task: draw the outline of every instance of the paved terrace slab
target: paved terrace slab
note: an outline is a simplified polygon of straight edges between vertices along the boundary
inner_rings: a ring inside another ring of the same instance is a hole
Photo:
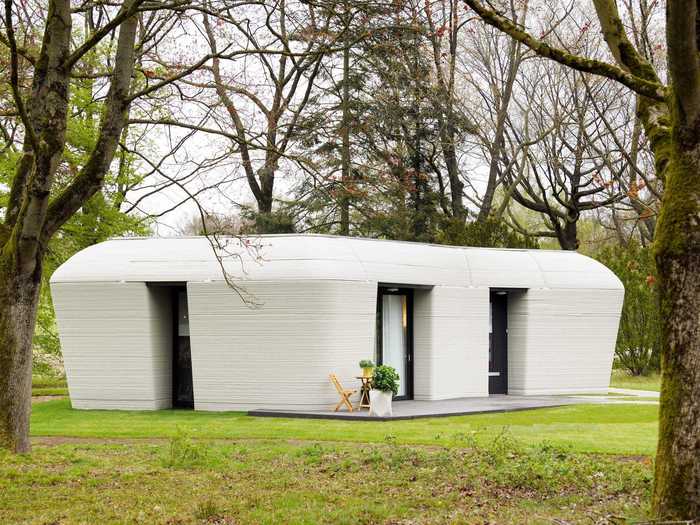
[[[432,417],[442,417],[475,414],[505,412],[555,407],[569,405],[596,402],[592,400],[565,396],[529,396],[493,395],[488,397],[464,398],[435,401],[393,401],[393,415],[389,417],[379,417],[369,416],[369,409],[355,410],[351,412],[344,409],[335,413],[331,408],[327,411],[312,411],[252,410],[248,412],[249,416],[296,418],[358,420],[373,421],[402,420]]]

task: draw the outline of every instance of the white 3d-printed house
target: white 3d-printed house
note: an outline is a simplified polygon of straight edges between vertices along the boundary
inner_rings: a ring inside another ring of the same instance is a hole
[[[347,386],[355,386],[359,360],[369,358],[396,367],[401,377],[400,399],[435,400],[495,394],[557,394],[607,391],[624,290],[622,284],[608,268],[583,255],[565,251],[467,248],[319,235],[270,235],[250,239],[260,250],[248,250],[233,238],[227,251],[241,256],[216,257],[207,238],[116,239],[101,243],[77,253],[53,274],[51,286],[72,403],[77,408],[152,409],[186,405],[201,410],[289,409],[294,410],[329,409],[338,399],[327,375],[334,371]],[[224,275],[237,280],[258,306],[252,308],[225,281]]]

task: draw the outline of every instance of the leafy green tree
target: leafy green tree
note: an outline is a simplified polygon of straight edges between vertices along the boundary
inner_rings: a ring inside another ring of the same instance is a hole
[[[157,43],[162,46],[172,24],[168,20],[185,14],[190,3],[165,4],[153,4],[140,0],[132,0],[106,5],[90,2],[74,6],[67,0],[51,0],[28,11],[20,3],[7,0],[4,5],[3,29],[0,52],[9,64],[0,91],[12,119],[15,133],[3,137],[14,158],[7,165],[15,168],[4,173],[4,204],[0,229],[0,446],[20,453],[30,450],[29,419],[31,407],[32,346],[44,277],[43,268],[53,241],[64,236],[63,230],[74,218],[83,216],[95,197],[103,195],[114,161],[120,160],[118,151],[132,106],[152,93],[199,68],[203,60],[179,69],[175,75],[152,81],[137,74],[145,54]],[[81,115],[75,115],[76,100],[82,96],[87,102]],[[92,224],[94,239],[101,226],[98,221]],[[90,78],[95,80],[95,89],[90,88]],[[99,105],[92,105],[93,98],[100,100]],[[76,118],[84,120],[83,125],[76,124]],[[72,145],[81,141],[82,149]],[[124,173],[120,168],[117,177]]]
[[[37,325],[33,340],[33,370],[38,373],[49,374],[56,371],[46,365],[60,358],[60,346],[49,286],[49,280],[55,269],[80,250],[113,237],[127,235],[145,235],[149,233],[148,221],[142,217],[129,215],[120,211],[120,205],[126,197],[125,190],[143,179],[136,169],[132,155],[123,150],[118,150],[116,154],[117,162],[105,175],[105,180],[101,190],[87,201],[60,229],[57,235],[50,240],[42,271],[42,282],[37,317]],[[66,133],[65,168],[68,173],[78,171],[87,161],[90,153],[96,146],[98,119],[104,103],[94,99],[95,81],[91,78],[76,80],[70,97],[70,111],[73,116],[68,123]],[[94,64],[98,53],[94,52],[85,58],[88,63]],[[0,177],[12,176],[15,167],[10,163],[9,170]],[[124,129],[121,139],[126,140],[128,128]]]
[[[656,282],[653,255],[651,249],[642,247],[632,242],[629,246],[607,246],[598,252],[595,257],[613,271],[623,283],[626,291],[616,347],[616,360],[619,365],[634,375],[645,375],[653,371],[658,371],[660,366],[661,334],[661,323],[658,300],[658,288]]]

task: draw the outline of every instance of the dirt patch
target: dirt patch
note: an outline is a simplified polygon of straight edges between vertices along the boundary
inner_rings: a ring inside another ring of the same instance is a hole
[[[108,444],[157,443],[161,443],[167,440],[167,438],[105,438],[83,437],[55,436],[40,436],[31,438],[32,444],[46,446],[58,446],[66,444],[86,444],[103,445]]]
[[[43,402],[57,400],[64,399],[68,396],[52,396],[49,395],[45,396],[33,396],[32,399],[32,404],[40,403]]]

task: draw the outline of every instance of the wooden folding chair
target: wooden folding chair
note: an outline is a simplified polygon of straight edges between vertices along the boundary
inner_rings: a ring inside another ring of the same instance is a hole
[[[353,412],[353,407],[349,397],[356,393],[359,390],[345,389],[343,388],[335,374],[331,373],[329,377],[336,389],[341,398],[341,399],[335,407],[334,411],[338,411],[343,404],[345,404],[350,412]]]

